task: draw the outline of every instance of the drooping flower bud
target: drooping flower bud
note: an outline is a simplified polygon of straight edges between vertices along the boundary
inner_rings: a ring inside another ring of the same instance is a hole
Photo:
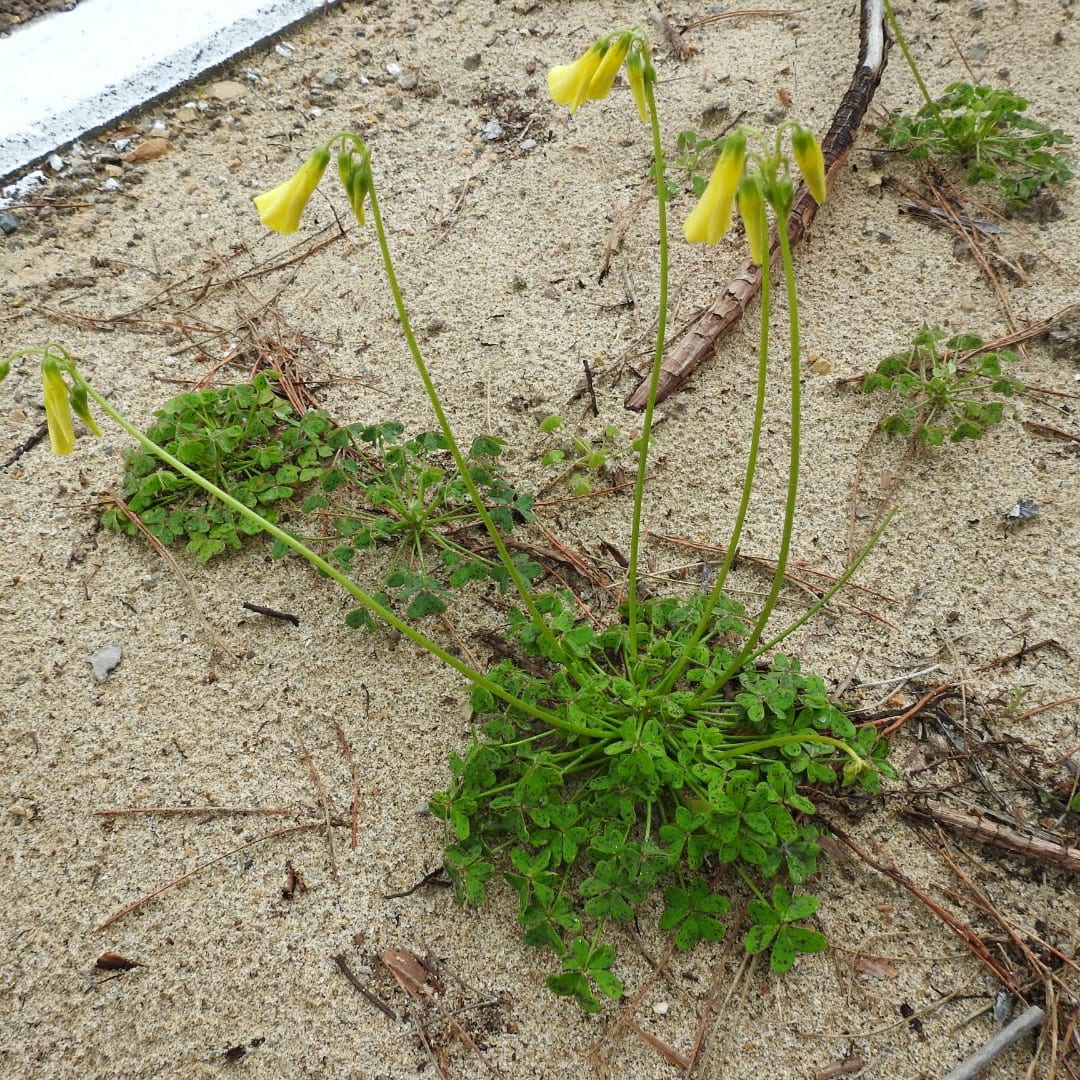
[[[73,412],[82,422],[92,435],[100,437],[101,432],[95,420],[89,410],[87,388],[85,384],[78,382],[69,391],[69,404]]]
[[[364,203],[370,189],[371,181],[370,155],[366,148],[359,155],[352,148],[339,152],[338,161],[338,171],[352,210],[359,224],[363,226],[365,222]]]
[[[795,160],[815,201],[820,205],[826,200],[827,194],[826,173],[822,148],[816,137],[808,128],[798,125],[792,131],[792,149]]]
[[[51,449],[54,454],[63,455],[70,454],[76,444],[69,398],[69,387],[57,363],[53,358],[46,356],[42,362],[43,397]]]
[[[644,43],[639,41],[632,48],[626,62],[627,80],[643,123],[648,123],[648,112],[647,97],[645,88],[647,80],[655,77],[654,70],[646,53],[646,47]]]
[[[767,256],[768,244],[768,232],[764,188],[764,183],[760,174],[756,172],[745,174],[737,190],[736,199],[740,215],[744,224],[751,260],[756,266],[761,266]]]

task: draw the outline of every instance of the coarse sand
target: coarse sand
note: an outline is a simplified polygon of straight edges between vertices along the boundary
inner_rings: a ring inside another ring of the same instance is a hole
[[[437,883],[393,899],[440,866],[442,829],[425,808],[471,731],[463,681],[402,639],[346,629],[347,600],[297,560],[274,561],[262,541],[203,567],[177,552],[180,577],[148,544],[99,530],[101,495],[120,481],[127,439],[111,424],[65,459],[49,456],[35,365],[25,362],[1,385],[0,848],[0,1074],[12,1077],[677,1077],[696,1053],[693,1075],[727,1080],[854,1075],[871,1080],[942,1076],[993,1034],[1000,983],[929,907],[834,839],[814,885],[831,948],[778,977],[743,959],[740,938],[673,954],[651,902],[615,937],[629,1001],[589,1018],[543,985],[552,957],[521,945],[513,895],[497,887],[481,911],[461,910]],[[538,420],[558,412],[584,437],[641,423],[622,403],[648,364],[658,266],[655,208],[647,197],[650,145],[625,84],[571,117],[547,98],[544,73],[611,28],[647,21],[652,4],[609,0],[382,0],[343,4],[83,147],[11,212],[19,227],[0,240],[2,352],[58,341],[136,422],[196,380],[240,381],[265,356],[292,357],[323,406],[345,422],[403,420],[413,432],[434,426],[393,315],[371,230],[353,226],[339,188],[325,183],[292,238],[261,228],[250,198],[285,179],[316,143],[343,128],[367,138],[402,286],[448,412],[466,439],[487,431],[507,440],[507,473],[527,491],[546,480]],[[1080,187],[1068,184],[1040,220],[1001,224],[997,290],[952,233],[897,209],[921,183],[914,164],[875,152],[879,110],[918,108],[917,90],[895,48],[867,124],[797,256],[805,353],[804,460],[793,558],[807,572],[840,573],[886,497],[897,513],[850,590],[785,645],[852,705],[899,709],[943,683],[952,694],[897,734],[892,757],[903,778],[884,799],[821,802],[822,810],[882,866],[895,866],[987,949],[1057,1021],[1055,1054],[1079,1071],[1076,875],[1065,867],[922,828],[900,813],[922,789],[1027,822],[1077,846],[1077,814],[1062,813],[1080,739],[1077,352],[1067,333],[1028,340],[1014,369],[1032,387],[981,440],[905,454],[873,430],[887,403],[844,385],[929,323],[991,339],[1077,302]],[[711,21],[685,32],[694,55],[680,62],[651,22],[666,145],[686,128],[714,136],[737,119],[770,129],[785,114],[824,132],[855,66],[858,4],[817,2],[780,15]],[[735,513],[752,403],[758,308],[659,414],[645,525],[654,532],[722,544]],[[1049,125],[1080,132],[1080,40],[1071,9],[1053,0],[905,4],[899,14],[933,93],[968,75],[1013,87]],[[774,558],[787,473],[784,378],[773,379],[759,483],[741,553]],[[672,242],[673,335],[742,267],[739,230],[708,251]],[[619,574],[600,542],[626,548],[630,498],[616,494],[547,510],[551,532]],[[432,632],[485,663],[477,628],[502,626],[504,600],[476,586]],[[1050,1025],[1037,1064],[1029,1035],[993,1065],[995,1079],[1050,1075]],[[652,540],[644,552],[650,570],[700,580],[700,555]],[[422,957],[435,972],[411,998],[381,957]],[[752,608],[768,582],[744,559],[731,581]],[[99,683],[86,657],[119,644],[121,663]],[[351,776],[338,728],[357,761],[358,833],[350,846]],[[595,374],[598,417],[575,395],[586,360]],[[1005,515],[1022,498],[1038,503],[1038,517],[1007,529]],[[207,806],[206,812],[106,816],[102,810]],[[106,926],[105,920],[165,884],[213,863]],[[675,168],[674,235],[692,200]],[[298,626],[244,610],[246,600],[297,615]],[[773,328],[778,372],[786,349],[782,303]],[[808,595],[792,586],[781,615],[803,611]],[[139,963],[125,971],[94,966],[106,953]],[[329,848],[315,772],[334,822]],[[335,956],[394,1018],[350,984]],[[1012,926],[1032,956],[1028,962],[1002,926]],[[384,563],[359,574],[377,588]],[[614,235],[610,274],[598,273]]]

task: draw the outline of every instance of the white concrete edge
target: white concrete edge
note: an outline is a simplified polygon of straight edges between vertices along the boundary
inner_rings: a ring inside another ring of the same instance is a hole
[[[74,140],[96,133],[274,38],[285,30],[337,4],[337,0],[208,0],[209,9],[200,11],[204,0],[148,0],[159,13],[168,3],[187,23],[205,14],[191,41],[162,40],[162,21],[146,14],[147,0],[88,0],[70,12],[47,17],[0,39],[0,101],[7,105],[0,113],[0,185]],[[213,11],[233,16],[223,24],[214,25]],[[116,22],[126,11],[128,18],[121,29]]]

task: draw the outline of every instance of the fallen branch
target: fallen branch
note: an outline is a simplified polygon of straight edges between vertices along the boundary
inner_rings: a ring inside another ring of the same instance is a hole
[[[1025,1034],[1040,1025],[1046,1016],[1042,1008],[1033,1005],[991,1039],[978,1051],[967,1058],[959,1065],[945,1076],[943,1080],[972,1080],[981,1074],[991,1063]]]
[[[992,821],[980,815],[967,812],[937,802],[926,802],[925,807],[906,811],[914,816],[932,819],[969,838],[1020,855],[1052,863],[1074,873],[1080,873],[1080,848],[1072,847],[1063,842],[1048,840]]]
[[[862,0],[859,57],[855,72],[822,142],[828,181],[832,179],[842,166],[884,72],[890,40],[886,33],[882,0]],[[656,401],[661,402],[685,383],[692,373],[711,355],[720,340],[732,332],[761,286],[761,268],[748,261],[741,271],[689,332],[675,351],[662,362]],[[801,184],[787,223],[788,237],[792,247],[801,239],[816,214],[817,204],[805,186]],[[628,409],[642,410],[649,394],[647,378],[634,391],[625,402]],[[779,268],[780,250],[778,233],[774,227],[770,239],[770,263]]]

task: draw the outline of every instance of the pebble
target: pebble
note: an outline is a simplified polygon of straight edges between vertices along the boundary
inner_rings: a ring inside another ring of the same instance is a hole
[[[111,673],[120,663],[122,656],[122,650],[120,645],[113,644],[105,646],[88,656],[86,660],[91,666],[95,678],[100,682],[106,681]]]
[[[481,64],[481,54],[478,52],[467,55],[463,60],[463,66],[466,71],[474,71],[478,70]]]
[[[102,183],[101,188],[103,191],[110,192],[114,192],[120,190],[121,186],[120,181],[114,177],[110,177]]]
[[[662,1001],[653,1004],[652,1008],[654,1013],[660,1016],[668,1015],[669,1009],[669,1003]]]
[[[397,78],[402,74],[403,70],[402,66],[396,62],[391,62],[386,65],[386,72],[392,77]]]
[[[419,81],[419,77],[417,73],[412,71],[402,73],[397,80],[398,87],[405,91],[410,91],[415,89],[418,85]]]
[[[10,235],[17,231],[21,223],[17,217],[9,212],[5,211],[0,212],[0,230],[6,236]]]
[[[496,119],[490,119],[484,126],[482,134],[484,141],[490,142],[498,140],[502,138],[504,134],[504,130],[500,122]]]

